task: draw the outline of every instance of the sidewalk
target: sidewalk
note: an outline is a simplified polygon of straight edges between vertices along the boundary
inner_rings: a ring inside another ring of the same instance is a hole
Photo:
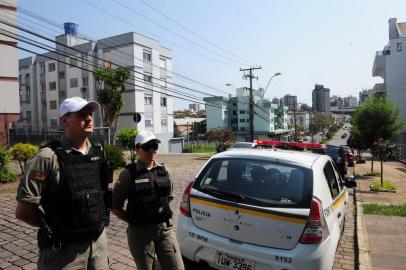
[[[405,269],[406,255],[406,217],[401,217],[374,215],[364,215],[362,210],[357,212],[361,215],[357,220],[365,222],[363,229],[362,223],[358,222],[358,239],[360,259],[359,264],[359,269],[370,269],[370,265],[376,270],[385,270]],[[363,203],[402,204],[406,204],[406,166],[399,162],[384,162],[384,181],[388,181],[394,183],[397,188],[397,193],[379,192],[370,192],[369,185],[375,181],[380,181],[380,177],[367,177],[363,175],[371,170],[371,162],[369,161],[365,164],[356,164],[357,195],[358,207],[362,208]],[[380,163],[375,161],[374,164],[374,171],[380,171]]]

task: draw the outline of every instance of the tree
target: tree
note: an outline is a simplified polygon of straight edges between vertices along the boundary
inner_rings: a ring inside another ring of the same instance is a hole
[[[124,105],[124,101],[122,95],[125,90],[125,83],[130,76],[130,72],[129,68],[123,67],[125,68],[118,68],[114,70],[103,68],[98,68],[94,70],[94,75],[96,82],[96,86],[97,100],[101,106],[101,112],[103,121],[103,125],[112,129],[113,133],[115,133],[117,123],[117,119],[120,111]]]
[[[353,132],[358,133],[365,145],[365,147],[379,152],[382,147],[383,142],[394,139],[399,133],[403,122],[399,116],[399,108],[384,97],[377,96],[375,97],[369,97],[366,102],[358,106],[352,118],[352,126]],[[373,173],[373,160],[372,158],[371,169],[371,173]]]
[[[173,137],[176,138],[181,137],[182,134],[181,133],[178,126],[175,122],[174,120],[174,133]]]
[[[36,152],[40,149],[36,146],[31,144],[21,143],[16,143],[10,150],[10,154],[13,159],[18,161],[22,173],[24,173],[24,169],[28,160],[33,157]]]
[[[121,143],[123,147],[127,148],[130,152],[130,157],[131,163],[134,163],[136,159],[135,148],[135,139],[138,133],[137,129],[135,128],[123,128],[117,136],[117,140]]]
[[[209,130],[205,134],[205,139],[209,142],[213,142],[213,140],[216,144],[216,146],[220,146],[224,148],[230,147],[235,141],[235,138],[233,133],[231,129],[227,128],[217,128]]]

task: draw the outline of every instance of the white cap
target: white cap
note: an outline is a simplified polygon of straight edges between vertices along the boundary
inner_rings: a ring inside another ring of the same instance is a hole
[[[95,101],[91,101],[89,102],[84,99],[80,97],[75,96],[75,97],[68,98],[63,101],[60,105],[59,109],[59,113],[60,117],[61,117],[70,112],[77,112],[84,108],[85,106],[89,106],[92,110],[92,112],[96,112],[100,109],[100,105],[96,102]]]
[[[152,140],[156,140],[159,143],[161,143],[161,141],[155,137],[155,135],[151,132],[147,130],[144,130],[139,132],[135,139],[135,145],[137,146],[139,144],[144,144]]]

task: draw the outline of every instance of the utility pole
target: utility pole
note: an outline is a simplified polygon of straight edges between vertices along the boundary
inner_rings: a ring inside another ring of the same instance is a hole
[[[247,79],[248,77],[250,81],[249,95],[250,93],[249,100],[249,114],[250,134],[250,141],[253,142],[254,140],[254,102],[253,98],[252,79],[254,78],[258,79],[258,77],[254,77],[252,73],[252,71],[258,69],[262,69],[262,67],[261,66],[257,67],[253,67],[246,69],[241,69],[240,67],[240,71],[246,72],[244,71],[249,71],[249,74],[245,74],[244,73],[243,78]]]
[[[297,132],[297,126],[296,111],[297,102],[298,101],[294,100],[294,106],[293,110],[294,116],[294,140],[297,141],[298,141]]]

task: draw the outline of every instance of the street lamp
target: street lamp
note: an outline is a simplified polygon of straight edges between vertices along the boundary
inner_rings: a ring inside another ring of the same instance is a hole
[[[276,72],[275,74],[271,76],[268,82],[266,88],[265,86],[264,92],[262,98],[264,98],[265,94],[266,91],[269,86],[270,83],[273,78],[277,76],[282,75],[282,73],[278,72]]]

